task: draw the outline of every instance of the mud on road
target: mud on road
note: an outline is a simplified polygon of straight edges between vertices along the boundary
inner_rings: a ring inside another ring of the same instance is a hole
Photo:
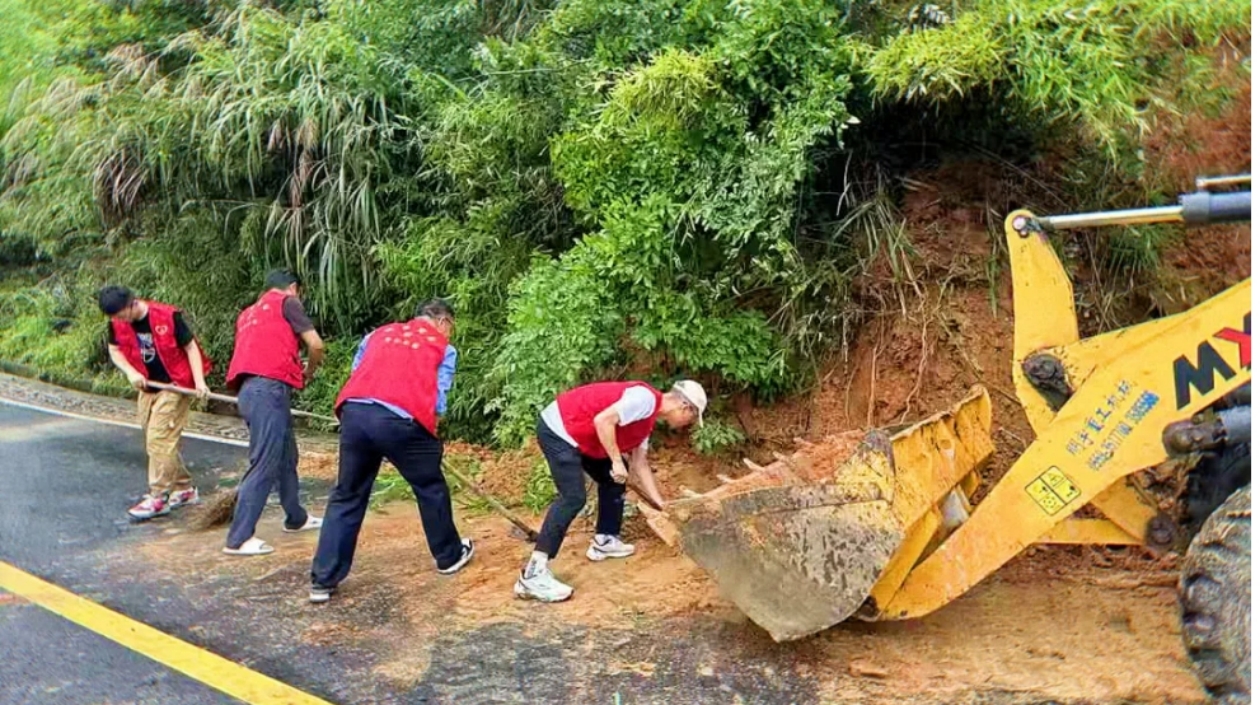
[[[631,559],[591,564],[582,556],[593,529],[588,518],[577,520],[554,570],[577,589],[572,601],[554,606],[514,600],[511,584],[530,547],[509,533],[509,524],[495,516],[457,510],[461,531],[477,541],[478,557],[455,577],[436,575],[414,506],[400,501],[368,515],[353,570],[332,604],[315,606],[305,600],[315,536],[281,534],[279,511],[269,507],[258,532],[278,549],[272,556],[241,560],[221,555],[222,531],[194,532],[187,527],[195,509],[147,524],[45,570],[46,577],[168,632],[329,699],[345,703],[803,703],[1196,703],[1205,702],[1180,645],[1175,599],[1176,561],[1152,562],[1123,549],[1036,547],[956,602],[925,619],[905,623],[843,624],[799,643],[777,644],[722,598],[703,571],[655,537],[640,517],[631,518],[624,534],[639,547]],[[307,452],[302,469],[308,479],[330,479],[336,456]],[[706,473],[689,466],[686,483],[699,484]],[[314,512],[320,512],[322,493],[313,487]]]
[[[216,612],[214,605],[233,604],[234,622],[264,626],[277,640],[343,657],[350,653],[362,666],[357,682],[337,684],[351,702],[661,702],[731,703],[1120,702],[1192,703],[1205,701],[1184,657],[1178,633],[1173,570],[1156,563],[1101,567],[1068,550],[1046,549],[1023,557],[955,603],[925,619],[906,623],[844,624],[804,641],[778,645],[722,598],[701,570],[657,540],[637,519],[629,529],[640,549],[630,560],[589,564],[581,555],[593,529],[577,525],[554,568],[577,589],[572,601],[552,606],[513,599],[514,574],[530,550],[496,517],[463,518],[460,528],[477,542],[478,555],[466,570],[451,578],[435,574],[414,508],[400,503],[367,517],[354,570],[332,603],[316,607],[304,601],[313,537],[270,537],[278,553],[257,560],[235,561],[217,554],[220,536],[185,532],[158,535],[137,550],[100,556],[110,570],[129,572],[144,567],[196,611]],[[230,633],[207,621],[199,633],[212,644],[233,640]]]

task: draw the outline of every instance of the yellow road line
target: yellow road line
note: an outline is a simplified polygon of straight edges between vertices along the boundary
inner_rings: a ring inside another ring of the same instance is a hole
[[[0,560],[0,588],[23,598],[41,607],[219,691],[253,705],[329,705],[329,703],[198,647],[171,636],[38,578]]]

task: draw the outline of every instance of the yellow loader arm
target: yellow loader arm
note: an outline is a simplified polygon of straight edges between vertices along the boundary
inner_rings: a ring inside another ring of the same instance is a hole
[[[1037,437],[968,518],[938,549],[916,566],[890,601],[878,608],[881,620],[920,617],[955,599],[1027,547],[1044,539],[1088,543],[1143,543],[1157,550],[1172,545],[1176,531],[1171,521],[1146,504],[1124,483],[1127,475],[1169,460],[1165,432],[1250,381],[1251,282],[1249,278],[1185,313],[1079,341],[1070,283],[1050,245],[1047,228],[1030,213],[1022,210],[1007,217],[1006,234],[1011,256],[1016,318],[1015,385]],[[1174,208],[1095,216],[1099,224],[1182,217]],[[1073,519],[1073,513],[1092,501],[1110,521]],[[1250,193],[1242,194],[1249,215]]]
[[[778,641],[800,638],[854,616],[866,620],[906,619],[926,615],[960,596],[1027,547],[1038,542],[1140,544],[1162,551],[1173,544],[1177,527],[1126,484],[1127,475],[1168,460],[1171,452],[1187,452],[1229,433],[1249,433],[1249,405],[1244,427],[1238,417],[1222,427],[1200,424],[1195,414],[1250,381],[1250,279],[1186,313],[1080,340],[1070,280],[1050,245],[1049,233],[1058,228],[1146,222],[1212,222],[1250,218],[1250,194],[1210,194],[1202,190],[1173,207],[1045,218],[1020,210],[1006,219],[1015,301],[1014,379],[1017,391],[1037,438],[973,509],[981,469],[992,455],[991,405],[987,392],[979,386],[953,408],[901,430],[875,430],[861,439],[833,437],[778,460],[706,494],[671,502],[659,513],[641,504],[652,528],[669,543],[677,545],[713,577],[723,594]],[[1076,511],[1091,502],[1106,519],[1076,518]]]

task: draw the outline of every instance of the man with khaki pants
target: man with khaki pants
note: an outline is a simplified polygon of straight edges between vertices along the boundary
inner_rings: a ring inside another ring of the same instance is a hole
[[[145,434],[149,491],[128,513],[136,521],[168,514],[172,509],[198,502],[198,493],[179,453],[179,442],[189,415],[191,397],[174,392],[149,389],[148,382],[171,384],[196,391],[203,398],[210,393],[204,375],[210,368],[210,361],[202,352],[180,309],[159,302],[139,300],[124,287],[110,286],[100,290],[98,301],[101,311],[109,317],[109,354],[112,361],[139,392],[138,402],[139,422]]]

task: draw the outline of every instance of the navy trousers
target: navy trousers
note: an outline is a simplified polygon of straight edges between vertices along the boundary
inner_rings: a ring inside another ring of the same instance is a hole
[[[558,495],[549,508],[539,533],[535,548],[553,558],[557,556],[569,527],[586,504],[586,490],[584,474],[589,476],[597,483],[598,502],[596,528],[597,534],[619,535],[623,520],[626,486],[613,480],[611,474],[611,459],[597,459],[582,455],[579,451],[555,434],[541,419],[537,428],[538,442],[548,464]]]
[[[348,402],[342,407],[338,480],[331,492],[311,571],[312,586],[334,589],[349,574],[363,520],[367,511],[373,485],[383,459],[388,459],[410,485],[415,496],[429,549],[439,569],[449,568],[460,560],[463,549],[454,523],[450,492],[441,469],[443,443],[414,421],[401,417],[380,405]]]
[[[285,515],[285,526],[295,530],[305,524],[308,517],[299,500],[299,485],[297,472],[298,454],[290,406],[292,387],[280,381],[256,376],[249,378],[242,384],[238,398],[240,410],[250,433],[249,469],[237,490],[237,502],[226,542],[227,547],[236,549],[252,536],[272,489],[277,489]]]

